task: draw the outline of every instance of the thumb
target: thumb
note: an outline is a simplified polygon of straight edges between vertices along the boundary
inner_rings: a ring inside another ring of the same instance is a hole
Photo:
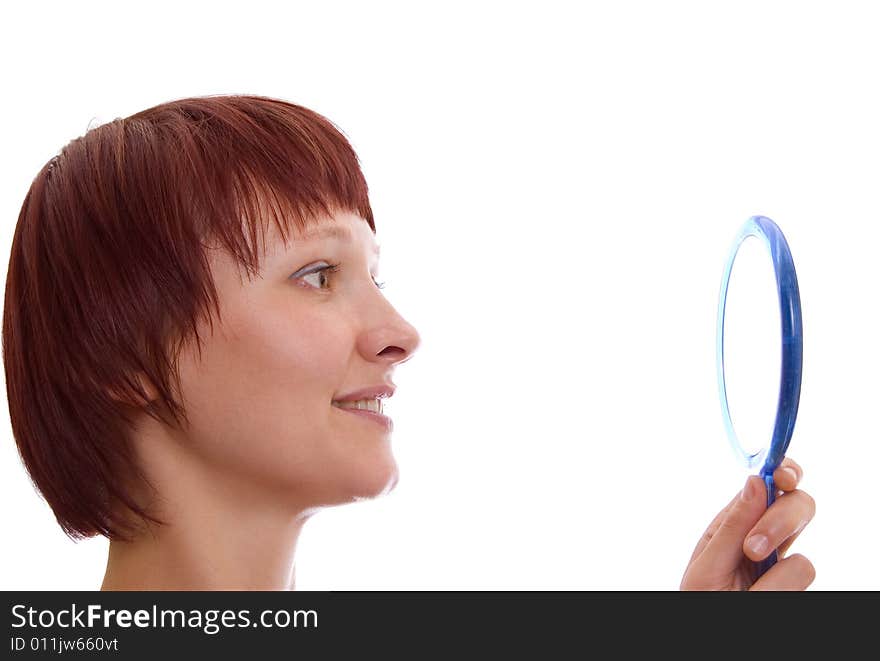
[[[758,521],[766,508],[766,488],[762,479],[751,474],[747,479],[739,499],[731,506],[726,516],[704,550],[701,560],[722,571],[734,570],[743,559],[743,543],[746,536]]]

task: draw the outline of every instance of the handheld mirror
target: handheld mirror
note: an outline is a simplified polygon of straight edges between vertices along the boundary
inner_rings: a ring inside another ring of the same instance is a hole
[[[798,284],[793,260],[785,237],[774,221],[762,216],[752,216],[742,227],[734,240],[724,269],[718,308],[716,338],[717,374],[723,419],[728,439],[737,459],[749,470],[757,469],[766,486],[768,508],[775,500],[777,491],[772,475],[783,459],[790,442],[798,410],[802,368],[802,319]],[[775,550],[757,566],[758,577],[776,563],[779,554]]]

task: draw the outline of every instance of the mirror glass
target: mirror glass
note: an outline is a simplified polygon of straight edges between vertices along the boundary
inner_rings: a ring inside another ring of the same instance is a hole
[[[748,236],[740,245],[731,269],[724,314],[723,342],[724,374],[728,405],[733,428],[742,450],[751,456],[770,447],[777,411],[781,373],[781,321],[775,273],[772,258],[765,243],[760,237]]]

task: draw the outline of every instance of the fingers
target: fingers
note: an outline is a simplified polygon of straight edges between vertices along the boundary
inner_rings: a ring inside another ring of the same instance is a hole
[[[815,501],[805,492],[796,490],[784,494],[762,515],[743,542],[743,553],[752,560],[759,561],[768,556],[773,549],[778,548],[786,542],[786,549],[815,515]]]
[[[757,476],[749,476],[741,493],[730,505],[720,522],[714,534],[705,546],[702,555],[714,565],[727,571],[737,567],[741,561],[744,541],[748,533],[757,531],[755,527],[766,509],[766,491],[763,480]]]
[[[797,463],[786,457],[783,460],[773,473],[773,478],[777,488],[785,492],[795,490],[803,475],[803,471]]]
[[[795,489],[803,474],[802,468],[792,459],[785,457],[774,473],[774,482],[781,491],[791,491]],[[702,537],[693,551],[690,561],[691,562],[700,554],[714,535],[732,507],[740,499],[742,491],[739,493],[718,513],[706,529]]]
[[[740,494],[737,494],[715,517],[706,529],[696,546],[688,563],[690,565],[696,557],[700,555],[717,531],[730,509],[740,498]]]
[[[811,562],[801,554],[795,554],[779,561],[754,583],[750,589],[754,591],[804,590],[811,584],[815,577],[815,570]]]
[[[747,576],[747,565],[764,559],[777,548],[780,560],[751,586],[757,590],[803,590],[815,579],[815,571],[809,560],[800,554],[785,558],[785,553],[815,514],[815,502],[807,493],[797,488],[804,474],[800,465],[785,457],[774,472],[773,479],[777,492],[774,503],[768,508],[765,481],[759,476],[753,475],[748,478],[743,489],[711,522],[696,546],[682,581],[681,589],[744,589],[756,579]]]

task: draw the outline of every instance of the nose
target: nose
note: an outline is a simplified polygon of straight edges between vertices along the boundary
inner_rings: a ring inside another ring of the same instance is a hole
[[[415,327],[404,319],[384,296],[378,295],[382,302],[377,304],[377,308],[372,322],[360,336],[358,342],[358,350],[366,360],[384,362],[389,366],[398,365],[410,359],[418,348],[421,342],[420,336]]]

